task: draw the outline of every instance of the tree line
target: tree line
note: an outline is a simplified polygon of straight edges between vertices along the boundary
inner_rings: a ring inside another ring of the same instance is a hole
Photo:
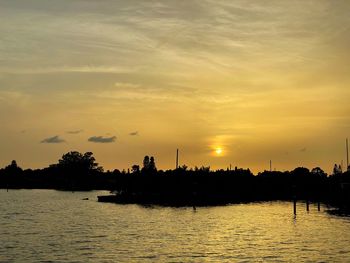
[[[183,165],[176,169],[170,170],[157,170],[155,158],[151,156],[145,156],[142,163],[142,167],[134,164],[130,169],[120,171],[116,169],[112,171],[105,171],[96,161],[92,152],[81,153],[76,151],[72,151],[63,155],[56,163],[42,169],[21,169],[14,160],[7,166],[0,170],[0,188],[27,188],[32,189],[37,188],[71,190],[111,190],[118,194],[121,202],[150,203],[173,203],[181,205],[192,202],[207,204],[220,204],[245,201],[286,200],[294,198],[325,201],[349,204],[350,196],[350,171],[342,172],[337,165],[332,174],[328,175],[318,166],[310,170],[304,167],[298,167],[290,171],[264,171],[255,175],[248,169],[241,168],[212,170],[206,166],[191,168]]]

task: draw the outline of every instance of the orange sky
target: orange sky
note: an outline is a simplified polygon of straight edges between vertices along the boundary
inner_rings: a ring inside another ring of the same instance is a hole
[[[159,169],[174,168],[176,148],[180,148],[180,164],[191,166],[209,165],[214,169],[231,166],[250,167],[255,173],[269,168],[269,159],[277,170],[289,170],[301,165],[310,168],[321,166],[329,173],[334,164],[345,160],[345,138],[349,137],[350,119],[350,66],[350,1],[216,1],[212,0],[194,1],[5,1],[0,1],[0,146],[0,167],[6,166],[13,158],[24,168],[44,167],[57,161],[65,152],[73,150],[94,152],[97,161],[107,169],[128,169],[133,163],[141,164],[144,155],[154,155]]]

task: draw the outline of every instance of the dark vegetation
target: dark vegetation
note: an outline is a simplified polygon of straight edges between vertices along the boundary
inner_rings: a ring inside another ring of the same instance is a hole
[[[25,188],[30,189],[39,188],[67,190],[71,191],[100,189],[111,190],[114,194],[109,196],[99,197],[99,201],[108,201],[122,203],[157,204],[178,206],[187,205],[215,205],[242,202],[276,200],[288,200],[295,199],[317,201],[332,204],[348,210],[350,206],[350,171],[342,172],[341,167],[336,165],[332,175],[327,175],[321,168],[317,167],[310,170],[306,168],[299,167],[291,171],[282,172],[278,171],[265,171],[254,176],[249,169],[238,168],[212,171],[209,167],[203,167],[191,169],[184,165],[174,170],[157,170],[154,158],[146,156],[143,161],[142,169],[139,165],[133,165],[129,171],[104,171],[97,163],[91,152],[83,154],[73,151],[63,155],[58,163],[42,169],[21,169],[15,161],[0,170],[0,188],[15,189]]]

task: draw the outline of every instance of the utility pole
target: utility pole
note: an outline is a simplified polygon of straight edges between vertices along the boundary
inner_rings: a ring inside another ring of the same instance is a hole
[[[343,160],[341,160],[341,164],[340,167],[342,168],[340,168],[342,172],[343,170]]]
[[[270,172],[272,172],[272,161],[270,159]]]
[[[176,169],[178,169],[178,162],[179,158],[178,160],[179,156],[178,158],[179,152],[179,151],[177,148],[176,155]]]
[[[346,138],[346,149],[347,163],[346,171],[348,171],[349,163],[349,158],[348,143],[348,138]]]

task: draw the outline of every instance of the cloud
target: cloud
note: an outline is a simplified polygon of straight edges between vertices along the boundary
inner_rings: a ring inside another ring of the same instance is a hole
[[[116,136],[109,137],[97,136],[93,136],[88,139],[89,142],[100,143],[111,143],[115,141],[116,140]]]
[[[140,85],[138,84],[130,83],[116,82],[114,85],[115,87],[120,88],[140,88]]]
[[[65,140],[61,138],[57,135],[56,136],[50,137],[45,139],[40,142],[42,143],[61,143],[65,142]]]
[[[82,130],[73,130],[71,131],[67,131],[68,134],[78,134],[84,131]]]
[[[134,131],[136,132],[130,132],[129,135],[132,136],[137,136],[138,135],[138,131]]]

